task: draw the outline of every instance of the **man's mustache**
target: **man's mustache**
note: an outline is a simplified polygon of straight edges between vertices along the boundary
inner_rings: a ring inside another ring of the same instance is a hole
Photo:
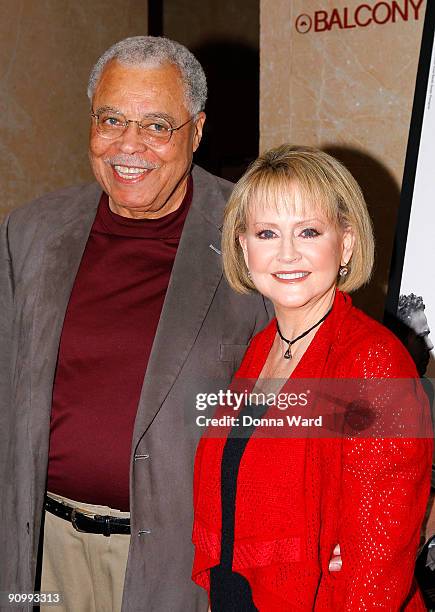
[[[104,159],[104,162],[111,165],[117,165],[148,169],[150,170],[160,168],[159,164],[143,159],[137,156],[133,156],[124,154],[120,154],[110,157]]]

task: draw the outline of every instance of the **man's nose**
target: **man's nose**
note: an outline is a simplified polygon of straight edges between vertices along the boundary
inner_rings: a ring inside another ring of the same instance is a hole
[[[137,151],[143,151],[147,149],[147,145],[144,141],[141,135],[139,126],[134,122],[130,122],[122,135],[119,140],[119,147],[121,151],[128,153],[133,153]]]
[[[426,335],[425,337],[425,341],[427,349],[430,351],[432,351],[434,347],[433,343],[429,335]]]
[[[288,236],[282,238],[280,242],[280,247],[278,256],[278,260],[282,262],[292,262],[298,259],[300,255],[294,240],[292,236]]]

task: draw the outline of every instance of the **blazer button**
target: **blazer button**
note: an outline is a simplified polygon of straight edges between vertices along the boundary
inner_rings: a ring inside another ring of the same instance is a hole
[[[144,459],[148,459],[150,457],[149,454],[136,454],[134,457],[134,461],[136,462],[138,460]]]
[[[140,537],[144,535],[148,535],[151,534],[151,530],[149,529],[138,530],[138,536]]]

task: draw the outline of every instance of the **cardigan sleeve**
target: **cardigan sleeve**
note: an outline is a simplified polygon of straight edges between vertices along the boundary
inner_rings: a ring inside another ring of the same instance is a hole
[[[345,437],[342,442],[342,489],[338,536],[343,563],[342,571],[327,577],[335,586],[333,608],[347,611],[376,609],[392,611],[401,610],[410,595],[417,547],[429,492],[432,443],[431,438],[381,437]],[[408,355],[396,339],[388,335],[367,347],[360,348],[349,362],[353,364],[350,378],[416,378],[416,372]],[[405,420],[410,416],[408,409],[413,409],[414,418],[426,418],[427,400],[417,380],[411,381],[405,387],[397,380],[395,391],[386,394],[388,405],[382,405],[382,410],[391,410]],[[424,609],[418,605],[406,609]]]

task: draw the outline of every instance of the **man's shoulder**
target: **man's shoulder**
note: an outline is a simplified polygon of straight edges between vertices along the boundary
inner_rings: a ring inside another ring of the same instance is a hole
[[[223,219],[223,211],[233,188],[233,183],[214,175],[198,166],[194,165],[192,169],[193,187],[193,198],[191,208],[199,213],[216,227],[221,228]]]
[[[207,171],[198,165],[194,165],[192,169],[192,175],[195,189],[211,191],[215,190],[220,193],[226,201],[234,187],[233,183],[227,180],[217,176]]]
[[[47,216],[52,217],[68,217],[76,208],[96,201],[101,196],[101,187],[96,183],[69,186],[40,196],[26,204],[14,210],[9,214],[9,218],[15,223],[30,222],[34,219],[40,222]]]
[[[43,245],[54,236],[64,232],[70,227],[76,229],[78,222],[82,227],[92,223],[101,194],[101,189],[97,183],[69,187],[43,195],[25,205],[10,212],[3,223],[2,235],[7,237],[9,248],[17,256],[36,245]]]
[[[69,226],[71,222],[79,222],[85,224],[92,222],[101,194],[101,187],[96,183],[71,186],[43,195],[25,205],[10,212],[5,221],[9,241],[11,245],[31,244],[36,239],[45,241],[49,237],[62,231]]]

